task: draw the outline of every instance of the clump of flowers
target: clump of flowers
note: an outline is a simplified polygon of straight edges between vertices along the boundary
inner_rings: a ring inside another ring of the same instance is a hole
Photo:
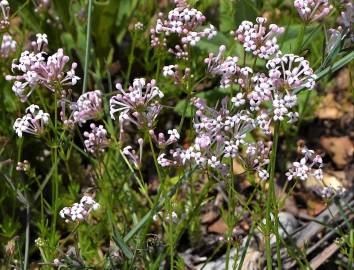
[[[97,126],[93,123],[90,124],[91,131],[87,133],[87,131],[83,134],[86,139],[84,142],[85,147],[89,153],[90,152],[91,154],[98,155],[104,153],[109,143],[109,139],[107,137],[107,130],[101,125]]]
[[[226,48],[224,45],[220,46],[218,54],[215,57],[213,53],[208,54],[210,56],[203,61],[208,65],[207,69],[210,74],[221,76],[220,86],[223,88],[229,87],[233,83],[237,82],[237,76],[240,71],[240,66],[239,68],[237,64],[238,60],[238,56],[231,56],[223,57]]]
[[[221,108],[218,110],[207,106],[206,102],[199,98],[194,98],[192,102],[196,110],[196,115],[193,124],[196,134],[194,141],[191,146],[186,149],[176,148],[170,150],[168,155],[165,153],[160,154],[158,161],[162,167],[177,166],[181,166],[192,163],[201,168],[205,168],[209,167],[225,176],[230,170],[229,159],[237,159],[246,169],[258,171],[262,179],[266,179],[268,176],[263,170],[264,166],[269,163],[268,155],[270,151],[270,147],[261,143],[255,144],[247,143],[245,139],[248,132],[256,127],[256,122],[247,110],[238,110],[234,112],[235,107],[228,108],[229,104],[228,98],[224,98],[221,103]]]
[[[59,214],[65,221],[66,223],[78,221],[79,222],[83,221],[87,219],[91,211],[98,210],[96,209],[100,208],[100,204],[98,203],[90,196],[84,195],[81,199],[79,203],[75,203],[70,207],[65,207],[61,210]]]
[[[149,131],[150,135],[158,146],[159,148],[163,149],[167,147],[167,146],[175,143],[180,139],[180,135],[176,128],[171,130],[168,130],[169,137],[166,141],[165,135],[163,133],[159,133],[157,137],[152,129]]]
[[[304,146],[301,150],[301,154],[304,156],[298,161],[294,162],[286,174],[287,178],[289,181],[293,179],[297,178],[304,181],[305,180],[309,178],[310,176],[314,176],[317,180],[322,181],[323,179],[323,175],[322,166],[323,164],[321,156],[316,154],[315,153],[314,151],[309,149],[305,147]]]
[[[243,21],[236,31],[231,33],[235,35],[235,40],[239,41],[243,45],[246,52],[252,52],[254,56],[265,59],[268,59],[279,52],[279,46],[277,43],[277,36],[283,33],[285,29],[274,24],[270,24],[268,28],[266,27],[267,19],[259,16],[256,20],[257,24],[253,24],[252,22],[248,21]]]
[[[158,35],[164,32],[165,36],[172,34],[179,35],[182,46],[178,45],[173,49],[168,50],[175,54],[177,58],[188,58],[188,53],[185,47],[188,45],[195,46],[201,39],[205,37],[209,39],[213,38],[217,33],[214,26],[210,25],[201,30],[198,30],[205,20],[205,16],[199,11],[197,9],[191,8],[185,0],[175,0],[176,8],[170,11],[166,20],[162,18],[163,14],[161,13],[154,29],[151,29],[151,45],[154,47],[167,45],[164,36],[161,40]]]
[[[311,22],[316,21],[328,15],[333,8],[330,4],[328,0],[295,0],[294,2],[294,6],[297,10],[302,20],[306,22]]]
[[[21,162],[21,161],[18,162],[16,166],[16,170],[18,171],[22,171],[25,172],[29,170],[30,169],[30,165],[28,161],[29,160],[25,160]]]
[[[273,113],[272,118],[276,121],[283,121],[287,116],[289,124],[297,121],[298,117],[298,113],[290,110],[297,105],[297,98],[293,91],[295,90],[304,87],[310,90],[314,88],[316,76],[310,66],[308,61],[301,57],[291,54],[283,54],[285,55],[280,55],[267,62],[266,66],[268,70],[268,76],[262,73],[257,73],[252,77],[253,89],[248,95],[251,111],[260,111],[262,102],[271,101],[272,103],[272,109]],[[262,121],[267,122],[267,117],[263,112]]]
[[[161,90],[156,85],[156,80],[151,80],[148,84],[143,77],[138,79],[134,79],[132,86],[129,86],[128,90],[124,91],[121,84],[117,84],[116,87],[120,93],[110,99],[110,114],[112,119],[115,119],[114,113],[119,113],[119,120],[121,124],[121,132],[123,129],[123,122],[128,121],[139,127],[147,127],[151,128],[155,119],[162,108],[158,101],[160,99],[164,96]]]
[[[0,0],[0,30],[5,29],[8,25],[9,27],[10,21],[9,22],[10,15],[10,9],[9,2],[6,0]]]
[[[26,115],[25,115],[21,118],[17,118],[13,126],[13,128],[18,136],[21,137],[23,136],[23,133],[27,133],[35,135],[39,135],[43,133],[45,127],[49,122],[50,117],[48,113],[42,112],[44,111],[40,109],[38,105],[33,104],[26,108]]]
[[[74,112],[73,113],[73,117],[75,122],[85,123],[87,120],[94,119],[102,112],[102,94],[100,90],[97,90],[93,91],[87,92],[83,94],[78,98],[77,102],[73,103],[71,106]]]
[[[22,52],[19,60],[14,60],[12,67],[12,71],[19,74],[13,76],[7,74],[6,79],[15,81],[12,88],[16,95],[20,97],[21,101],[26,101],[36,86],[43,86],[53,92],[55,92],[64,86],[74,86],[80,78],[75,75],[76,63],[72,63],[71,68],[67,70],[66,65],[69,61],[69,57],[65,55],[63,49],[60,48],[56,53],[47,57],[46,53],[42,51],[44,47],[47,42],[46,35],[37,34],[37,40],[36,45],[41,51],[37,52],[33,51],[32,52],[26,51]],[[25,90],[29,87],[29,91]]]
[[[12,38],[12,36],[6,33],[5,33],[2,38],[2,41],[0,49],[0,58],[6,59],[7,58],[16,51],[16,45],[17,45],[16,41]]]

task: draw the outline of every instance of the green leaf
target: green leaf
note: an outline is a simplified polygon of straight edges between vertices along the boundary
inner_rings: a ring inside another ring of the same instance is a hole
[[[113,226],[113,239],[118,247],[122,250],[123,254],[129,259],[131,259],[135,256],[126,244],[122,238],[116,226],[114,224]]]

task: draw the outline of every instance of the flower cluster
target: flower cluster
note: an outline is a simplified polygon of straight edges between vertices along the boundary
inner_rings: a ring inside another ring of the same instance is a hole
[[[102,94],[100,90],[97,90],[93,91],[87,92],[81,95],[76,102],[71,105],[73,112],[73,117],[75,122],[84,123],[88,120],[95,119],[102,111]]]
[[[17,43],[16,42],[12,37],[12,36],[6,33],[5,33],[2,38],[2,41],[0,49],[0,58],[6,59],[7,58],[13,53],[16,51],[16,47]]]
[[[320,155],[315,154],[315,152],[305,147],[304,146],[302,150],[301,148],[301,152],[303,156],[300,160],[299,162],[294,162],[291,167],[286,174],[287,178],[289,181],[295,178],[297,178],[304,181],[305,180],[309,178],[309,176],[314,176],[317,180],[321,181],[323,180],[322,163],[322,159]]]
[[[192,102],[196,109],[196,116],[194,120],[194,127],[196,134],[193,144],[186,149],[177,148],[169,151],[169,156],[165,153],[160,154],[158,161],[162,167],[177,166],[181,166],[187,163],[193,163],[202,168],[208,167],[219,172],[223,175],[228,174],[231,168],[229,166],[229,158],[236,159],[247,169],[256,170],[262,179],[266,179],[269,176],[263,168],[269,161],[268,157],[270,150],[270,146],[261,142],[254,144],[246,142],[245,138],[247,133],[256,127],[256,122],[248,111],[242,110],[232,113],[233,108],[228,108],[229,102],[228,98],[224,98],[221,103],[221,108],[218,110],[207,106],[205,101],[199,98],[194,98]]]
[[[168,130],[169,137],[166,141],[165,135],[163,133],[159,133],[157,137],[152,129],[149,131],[150,135],[158,146],[159,148],[163,149],[167,147],[167,146],[175,143],[180,139],[180,135],[178,131],[175,129],[171,129],[173,130]]]
[[[133,85],[129,86],[128,90],[124,91],[121,84],[117,83],[116,87],[120,93],[110,99],[110,114],[112,119],[115,119],[114,113],[119,113],[119,120],[121,124],[121,132],[123,129],[123,122],[128,121],[139,127],[147,127],[151,128],[155,119],[161,110],[161,106],[157,100],[162,98],[164,96],[161,90],[156,85],[156,80],[152,80],[147,84],[144,78],[139,78],[133,80]]]
[[[304,87],[310,90],[314,88],[315,84],[316,76],[310,66],[308,61],[301,57],[291,54],[280,54],[267,62],[266,67],[268,70],[268,74],[260,73],[253,74],[253,70],[249,67],[245,66],[241,68],[237,65],[238,59],[236,56],[222,57],[226,49],[223,44],[219,49],[219,53],[215,56],[211,53],[204,61],[208,66],[208,72],[214,75],[221,76],[220,87],[229,87],[234,84],[238,84],[244,92],[248,92],[247,96],[242,92],[238,93],[231,101],[237,107],[247,104],[251,111],[262,111],[257,119],[264,132],[269,134],[269,115],[276,121],[283,120],[287,118],[290,123],[296,122],[299,114],[290,110],[297,105],[297,97],[293,94],[294,90]],[[266,102],[272,102],[272,113],[270,114],[262,110],[262,104]]]
[[[279,46],[277,43],[277,36],[284,32],[284,28],[278,26],[274,24],[270,24],[267,30],[266,26],[267,20],[261,16],[256,19],[257,24],[253,24],[252,22],[248,21],[243,21],[236,31],[232,32],[235,36],[235,40],[239,41],[244,47],[245,51],[252,52],[254,56],[265,59],[268,59],[279,52]]]
[[[316,190],[323,198],[330,198],[335,195],[339,195],[339,196],[345,193],[346,189],[343,187],[336,187],[336,188],[331,186],[327,186]]]
[[[85,220],[89,215],[91,211],[96,210],[101,206],[90,196],[86,196],[86,195],[81,198],[81,199],[79,203],[75,203],[70,207],[65,207],[61,210],[59,214],[60,214],[61,218],[65,219],[65,222],[70,223],[68,222],[73,222],[77,221],[79,222]]]
[[[273,85],[278,89],[291,90],[302,87],[309,89],[314,89],[316,76],[313,72],[312,68],[310,67],[309,62],[302,57],[292,54],[285,54],[274,58],[274,59],[268,61],[266,66],[269,71],[269,76],[272,81]]]
[[[195,9],[190,7],[185,0],[175,0],[176,7],[168,13],[168,19],[162,19],[162,13],[160,17],[157,21],[155,28],[151,30],[151,45],[154,47],[162,45],[165,46],[167,41],[163,38],[162,42],[158,35],[163,33],[167,36],[173,33],[179,36],[182,46],[176,46],[174,50],[170,48],[170,52],[174,53],[178,58],[187,58],[188,54],[186,48],[187,45],[195,46],[202,38],[206,38],[210,39],[214,37],[217,33],[214,26],[210,25],[201,30],[197,29],[205,22],[205,16],[199,11]]]
[[[166,66],[163,67],[163,72],[162,72],[164,77],[169,77],[173,79],[174,83],[175,84],[179,84],[181,83],[190,77],[190,68],[185,68],[183,72],[182,71],[178,64],[174,65],[170,65]]]
[[[333,8],[330,4],[328,0],[295,0],[294,2],[294,6],[297,10],[302,20],[306,22],[312,22],[320,19],[323,17],[327,16]]]
[[[10,23],[9,19],[10,17],[10,8],[9,4],[7,0],[0,0],[0,30],[5,29]]]
[[[237,82],[237,76],[241,69],[237,65],[238,57],[234,56],[222,57],[226,49],[225,45],[221,45],[218,53],[215,57],[213,53],[208,54],[210,56],[203,61],[208,65],[207,69],[209,73],[214,75],[221,76],[220,86],[223,88],[229,87],[233,83]]]
[[[59,49],[56,53],[47,57],[46,53],[42,51],[37,52],[33,51],[32,52],[26,51],[22,52],[18,61],[15,60],[12,65],[12,70],[17,72],[19,74],[12,76],[7,74],[6,79],[15,81],[12,88],[16,95],[20,97],[22,101],[26,101],[36,86],[41,85],[54,92],[60,87],[70,85],[70,86],[75,85],[80,78],[75,75],[76,63],[72,63],[71,68],[67,70],[66,65],[69,61],[69,57],[65,55],[63,49]],[[39,34],[37,37],[37,49],[43,49],[47,42],[46,35]],[[27,93],[26,88],[31,88]]]
[[[172,223],[176,224],[178,222],[179,218],[176,212],[174,211],[172,211],[171,216],[168,212],[164,211],[160,211],[153,216],[153,221],[156,222],[161,221],[165,221],[169,225],[172,218]]]
[[[91,131],[89,132],[85,131],[83,135],[86,139],[87,138],[84,142],[85,147],[87,151],[95,155],[98,155],[104,152],[107,147],[109,143],[109,139],[107,137],[107,132],[105,128],[101,125],[97,126],[93,123],[90,124]]]
[[[25,115],[21,118],[17,118],[13,126],[13,128],[18,136],[21,137],[23,136],[23,133],[27,133],[35,135],[39,135],[43,133],[44,132],[44,128],[49,122],[50,117],[48,113],[46,113],[39,109],[39,106],[33,104],[26,108],[26,115]]]
[[[16,166],[16,171],[21,171],[25,172],[29,170],[30,169],[30,165],[28,161],[29,160],[24,160],[23,162],[19,161]]]

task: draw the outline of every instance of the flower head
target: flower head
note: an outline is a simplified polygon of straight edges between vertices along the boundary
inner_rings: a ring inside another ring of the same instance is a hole
[[[2,41],[0,49],[0,58],[6,59],[7,58],[16,51],[16,42],[9,34],[5,33],[2,38]]]
[[[102,97],[101,99],[102,94],[100,90],[96,90],[94,91],[86,92],[80,96],[76,103],[73,103],[72,106],[73,112],[74,110],[73,117],[75,122],[85,123],[87,120],[94,119],[102,112]]]
[[[98,155],[104,152],[107,147],[109,143],[109,139],[107,137],[107,132],[105,128],[101,125],[97,126],[93,123],[90,124],[91,131],[87,133],[87,131],[83,134],[86,139],[84,142],[85,146],[85,147],[91,154]]]
[[[297,10],[302,20],[306,22],[310,22],[318,20],[328,15],[333,8],[330,4],[328,0],[295,0],[294,2],[294,6]]]
[[[110,110],[111,118],[115,120],[115,113],[119,112],[119,119],[121,124],[125,121],[131,122],[138,126],[143,126],[152,127],[153,122],[160,111],[161,110],[161,106],[158,101],[160,99],[164,96],[162,92],[156,85],[156,81],[153,80],[147,84],[144,78],[140,78],[138,79],[134,79],[132,86],[129,86],[128,90],[124,91],[121,84],[117,84],[116,87],[120,93],[110,99]]]
[[[69,86],[75,85],[80,78],[75,75],[76,63],[72,63],[71,68],[67,70],[66,66],[69,61],[69,57],[65,55],[63,49],[60,48],[55,54],[45,57],[46,53],[42,51],[38,52],[32,52],[26,51],[22,52],[20,58],[12,63],[12,71],[19,74],[12,76],[7,74],[6,79],[15,81],[12,88],[16,95],[20,97],[22,101],[26,101],[28,97],[36,86],[40,85],[45,87],[54,93],[60,87],[71,85]],[[37,36],[36,47],[42,50],[47,43],[46,34],[41,34]],[[29,87],[29,91],[25,90]]]
[[[279,46],[277,43],[277,36],[284,32],[284,28],[278,26],[274,24],[270,24],[267,29],[266,25],[267,19],[260,17],[256,18],[257,24],[253,24],[252,22],[248,21],[243,21],[237,30],[233,34],[235,35],[235,39],[239,41],[244,47],[247,52],[252,52],[256,56],[260,58],[268,59],[279,52]]]
[[[289,181],[295,178],[299,178],[300,180],[304,180],[308,179],[311,175],[315,177],[316,179],[320,181],[323,179],[322,166],[322,159],[320,155],[315,154],[315,152],[305,147],[301,150],[301,152],[303,156],[299,161],[294,162],[286,174],[287,178]]]
[[[275,87],[282,88],[288,90],[295,89],[301,87],[305,87],[309,89],[314,89],[316,76],[313,71],[309,64],[309,62],[302,57],[292,54],[283,54],[285,55],[280,55],[271,60],[268,61],[266,66],[269,71],[269,77],[272,81]]]
[[[91,211],[98,210],[96,209],[100,208],[100,204],[95,201],[91,196],[86,196],[86,195],[81,198],[81,199],[79,203],[75,203],[70,207],[65,207],[61,210],[60,210],[59,214],[67,223],[72,222],[76,222],[74,221],[80,222],[87,219]]]
[[[44,127],[48,124],[49,120],[49,114],[45,113],[41,110],[40,110],[38,105],[32,104],[26,110],[26,115],[25,115],[21,118],[17,118],[13,126],[14,129],[16,133],[19,137],[23,137],[23,133],[27,133],[35,135],[39,135],[44,132]]]

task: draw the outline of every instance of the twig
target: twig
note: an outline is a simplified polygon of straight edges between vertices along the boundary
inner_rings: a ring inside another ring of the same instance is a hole
[[[340,247],[341,246],[336,243],[332,243],[332,244],[324,249],[321,253],[311,260],[310,264],[311,268],[312,269],[314,270],[321,266],[324,262],[334,254]]]

